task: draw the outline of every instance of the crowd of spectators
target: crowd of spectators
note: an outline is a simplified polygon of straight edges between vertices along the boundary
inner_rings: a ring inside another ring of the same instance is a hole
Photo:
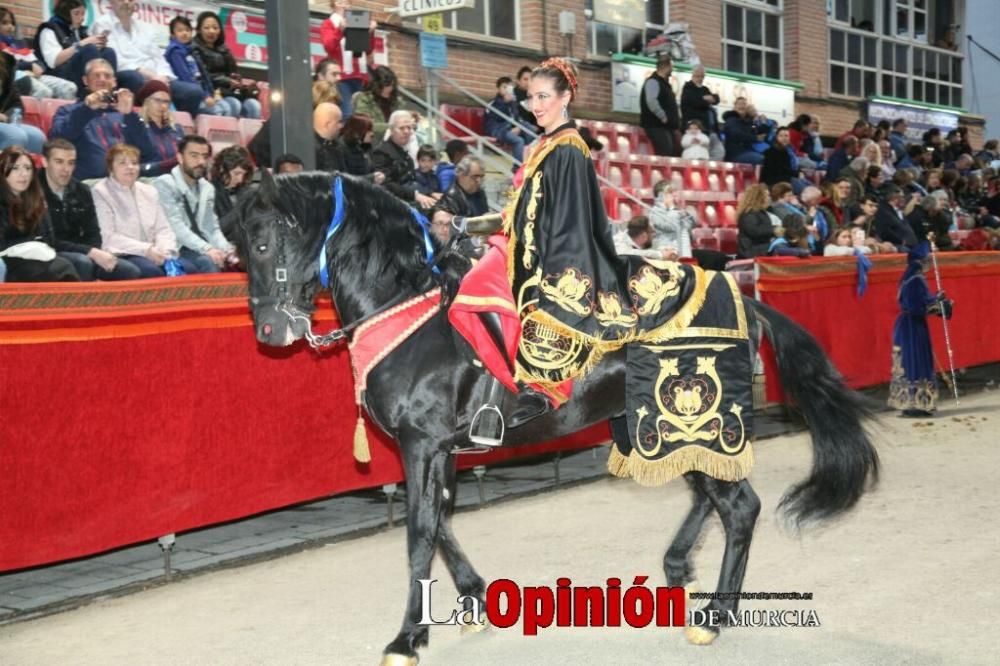
[[[217,222],[250,185],[258,167],[288,174],[305,168],[301,156],[271,154],[267,121],[246,148],[234,145],[214,155],[206,139],[183,132],[173,111],[259,118],[261,110],[254,83],[240,77],[217,14],[210,12],[170,21],[167,50],[158,49],[153,27],[138,18],[135,0],[109,0],[109,10],[87,28],[85,0],[57,0],[30,45],[18,40],[15,14],[0,7],[0,142],[5,210],[0,221],[0,274],[11,280],[108,280],[232,269],[237,261]],[[939,249],[953,249],[950,230],[977,229],[964,245],[995,247],[1000,220],[1000,151],[996,140],[973,152],[964,126],[945,132],[932,128],[915,141],[904,119],[872,125],[860,119],[824,150],[818,117],[803,114],[781,128],[741,96],[721,118],[716,114],[720,98],[705,85],[705,69],[696,66],[677,101],[669,84],[673,62],[663,56],[642,89],[640,122],[657,152],[692,159],[717,159],[759,165],[759,182],[745,188],[738,205],[737,257],[839,255],[904,251],[932,233]],[[370,25],[368,50],[359,54],[344,50],[347,0],[331,0],[331,13],[320,29],[327,55],[315,68],[312,94],[316,168],[363,177],[424,212],[441,241],[450,238],[453,218],[487,214],[484,164],[461,139],[438,145],[427,143],[426,119],[404,106],[396,74],[386,66],[372,66],[375,22]],[[698,220],[684,206],[683,193],[664,181],[655,185],[650,214],[631,220],[614,240],[621,253],[669,259],[692,259],[707,267],[723,269],[730,257],[691,242]],[[539,132],[526,101],[531,68],[524,66],[514,75],[497,78],[495,97],[485,110],[484,131],[520,163]],[[79,100],[59,107],[47,137],[36,127],[18,122],[21,94]],[[41,154],[45,169],[36,171],[31,154]],[[601,142],[584,136],[595,151]]]

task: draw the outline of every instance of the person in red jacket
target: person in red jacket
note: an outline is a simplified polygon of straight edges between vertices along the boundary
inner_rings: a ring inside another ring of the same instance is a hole
[[[350,57],[345,58],[344,47],[345,12],[350,8],[350,0],[331,0],[332,14],[321,24],[321,40],[328,57],[340,66],[341,74],[338,86],[341,98],[341,109],[344,118],[348,118],[353,111],[351,98],[353,94],[361,90],[368,83],[368,67],[374,48],[374,32],[378,24],[373,18],[369,25],[369,41],[367,51],[362,54],[355,53]]]

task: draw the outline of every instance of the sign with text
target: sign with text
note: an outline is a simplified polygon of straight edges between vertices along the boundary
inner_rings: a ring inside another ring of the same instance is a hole
[[[884,119],[891,123],[897,119],[902,118],[907,121],[907,138],[918,143],[923,142],[923,132],[933,128],[937,128],[944,132],[958,128],[960,114],[939,109],[929,108],[878,101],[868,101],[867,106],[867,119],[873,126]]]
[[[720,103],[714,108],[721,124],[721,115],[732,108],[736,98],[745,97],[763,114],[781,124],[786,124],[794,119],[794,90],[783,86],[774,86],[761,82],[736,80],[706,74],[704,84],[714,93],[720,96]],[[654,66],[619,62],[612,62],[613,110],[638,114],[640,110],[639,97],[643,84],[654,70]],[[679,105],[682,87],[691,77],[690,72],[682,72],[675,70],[670,79]]]
[[[645,0],[594,0],[593,5],[594,21],[643,30],[646,24],[646,13]]]
[[[422,32],[419,37],[421,65],[425,68],[430,69],[447,69],[448,65],[447,48],[447,41],[445,35]]]
[[[425,33],[439,34],[443,33],[444,22],[442,14],[438,13],[439,14],[430,14],[423,17],[422,22],[422,27]]]
[[[398,11],[399,16],[404,17],[415,17],[447,11],[470,8],[475,8],[475,0],[399,0]]]

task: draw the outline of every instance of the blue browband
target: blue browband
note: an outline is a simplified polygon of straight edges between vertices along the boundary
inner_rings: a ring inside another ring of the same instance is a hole
[[[330,240],[339,229],[343,223],[345,215],[343,188],[341,176],[337,176],[333,181],[332,190],[334,201],[334,208],[332,217],[326,233],[320,255],[320,279],[324,288],[329,288],[330,284],[329,277],[329,270],[327,254],[327,246]],[[429,230],[429,222],[417,209],[410,208],[410,213],[415,221],[422,229],[427,262],[430,263],[434,253]],[[434,272],[439,273],[437,266],[431,266]]]

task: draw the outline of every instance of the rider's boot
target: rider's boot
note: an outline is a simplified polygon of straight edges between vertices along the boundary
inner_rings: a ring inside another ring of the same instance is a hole
[[[505,398],[515,400],[512,413],[506,427],[516,428],[550,411],[552,405],[545,396],[525,386],[520,387],[520,391],[512,397],[492,374],[488,374],[486,387],[482,406],[478,409],[470,426],[470,441],[476,444],[491,446],[501,446],[505,427],[501,406]],[[507,357],[500,316],[492,312],[480,312],[478,315],[501,355],[505,360],[512,375],[514,374],[513,361]]]

